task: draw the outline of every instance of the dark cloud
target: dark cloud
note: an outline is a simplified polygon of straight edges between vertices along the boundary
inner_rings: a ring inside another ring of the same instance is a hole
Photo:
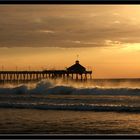
[[[127,16],[127,13],[121,12],[125,8],[121,6],[97,6],[93,5],[89,6],[71,5],[72,6],[64,5],[63,6],[57,5],[40,5],[36,6],[32,5],[15,6],[17,5],[7,6],[1,5],[0,8],[0,47],[60,47],[100,47],[107,46],[106,41],[111,39],[112,43],[116,41],[123,43],[139,43],[140,29],[139,25],[140,21],[136,19],[135,23],[132,19],[132,15]]]

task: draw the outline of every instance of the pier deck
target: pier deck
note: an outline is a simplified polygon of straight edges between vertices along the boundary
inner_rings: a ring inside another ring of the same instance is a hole
[[[81,73],[77,72],[73,72],[65,70],[44,70],[42,71],[0,71],[0,82],[17,81],[31,81],[45,79],[55,79],[60,78],[64,79],[81,80],[81,81],[84,80],[84,81],[90,78],[90,79],[92,78],[91,73],[92,75],[92,71],[88,71],[80,72]]]

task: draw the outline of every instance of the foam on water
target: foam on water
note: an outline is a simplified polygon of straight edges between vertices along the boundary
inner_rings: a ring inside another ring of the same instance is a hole
[[[67,83],[60,80],[56,81],[48,80],[44,80],[37,83],[24,84],[12,85],[13,84],[8,85],[4,85],[0,87],[0,107],[6,107],[25,108],[46,109],[72,110],[103,111],[119,111],[136,112],[140,112],[140,88],[133,86],[135,87],[125,86],[121,86],[117,84],[117,86],[100,86],[96,83],[97,84],[91,83],[75,83],[71,82]]]
[[[122,87],[118,86],[114,87],[94,86],[96,85],[89,83],[91,84],[83,83],[73,83],[73,86],[71,82],[69,83],[62,83],[62,81],[43,80],[45,81],[41,81],[35,84],[28,84],[10,85],[4,85],[4,86],[0,88],[0,94],[41,94],[45,95],[52,94],[57,94],[64,95],[62,94],[80,95],[114,95],[112,96],[119,95],[130,95],[130,96],[134,95],[139,96],[140,94],[140,88],[136,87]]]

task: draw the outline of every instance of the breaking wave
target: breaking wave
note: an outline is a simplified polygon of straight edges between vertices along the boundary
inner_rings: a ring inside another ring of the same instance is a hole
[[[93,83],[89,84],[85,83],[65,83],[61,81],[48,81],[44,80],[37,83],[23,84],[15,85],[9,84],[11,85],[4,85],[0,87],[0,107],[3,108],[28,108],[32,109],[59,110],[65,110],[86,111],[114,111],[135,112],[140,112],[140,88],[124,87],[107,87],[95,85]]]
[[[42,104],[26,103],[0,103],[0,107],[3,108],[12,108],[29,109],[35,109],[52,110],[64,110],[81,111],[107,111],[124,112],[135,112],[140,113],[140,106],[132,106],[116,105],[98,105],[82,104],[76,104],[78,105],[74,104]]]
[[[119,95],[127,95],[131,96],[134,95],[139,96],[140,94],[140,88],[120,87],[101,87],[92,85],[88,86],[75,85],[59,83],[54,83],[51,81],[42,81],[34,85],[31,84],[27,85],[29,84],[14,85],[16,86],[6,85],[5,87],[1,87],[0,90],[0,94],[24,94],[28,95],[33,94],[33,95],[37,94],[50,95],[50,94],[55,95],[61,95],[65,94],[70,95],[114,95],[112,96]]]

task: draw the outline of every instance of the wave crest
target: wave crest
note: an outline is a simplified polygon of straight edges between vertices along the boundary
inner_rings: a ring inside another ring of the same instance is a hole
[[[134,95],[139,96],[140,94],[140,89],[138,88],[106,88],[90,86],[91,87],[80,87],[72,86],[64,84],[60,83],[62,84],[53,83],[52,81],[42,81],[36,84],[36,85],[32,87],[28,85],[25,84],[12,87],[10,87],[0,88],[0,94],[41,94],[46,95],[51,94],[64,95],[62,94],[79,95],[115,95],[127,95],[131,96]]]

